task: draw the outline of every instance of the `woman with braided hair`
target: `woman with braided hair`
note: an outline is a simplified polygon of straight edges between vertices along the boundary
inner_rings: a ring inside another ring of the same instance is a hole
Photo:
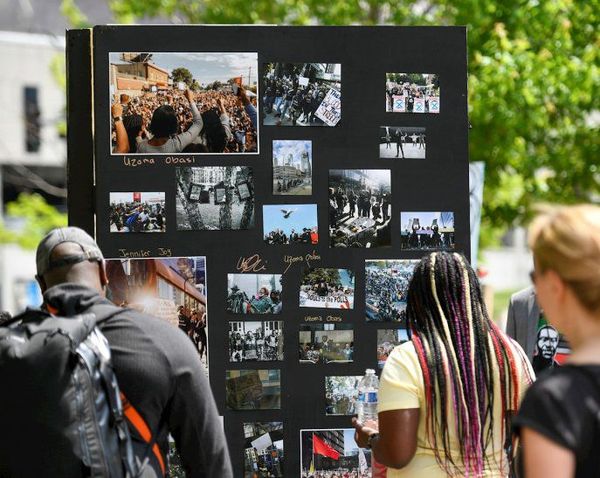
[[[386,362],[381,376],[378,409],[378,431],[374,424],[354,422],[358,446],[371,448],[375,460],[388,467],[387,478],[485,477],[508,477],[513,456],[510,428],[511,417],[518,408],[522,395],[534,376],[523,350],[499,329],[488,316],[476,275],[463,256],[455,253],[437,252],[424,257],[416,267],[409,287],[406,314],[411,340],[395,348]]]

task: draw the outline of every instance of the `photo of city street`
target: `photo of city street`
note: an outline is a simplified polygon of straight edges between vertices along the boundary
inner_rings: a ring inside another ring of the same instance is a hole
[[[273,194],[278,195],[312,195],[312,141],[308,140],[273,140]]]

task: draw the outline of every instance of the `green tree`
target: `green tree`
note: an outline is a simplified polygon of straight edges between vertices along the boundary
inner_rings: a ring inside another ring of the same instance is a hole
[[[191,73],[187,68],[183,67],[179,67],[172,70],[171,76],[174,83],[184,82],[190,89],[195,81]]]

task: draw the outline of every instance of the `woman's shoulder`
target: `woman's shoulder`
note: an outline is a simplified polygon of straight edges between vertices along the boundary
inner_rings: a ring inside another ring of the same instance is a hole
[[[565,398],[571,396],[581,399],[583,394],[593,393],[600,397],[600,365],[566,365],[561,367],[550,369],[540,375],[536,381],[531,385],[531,394],[541,394],[553,396],[557,398]]]

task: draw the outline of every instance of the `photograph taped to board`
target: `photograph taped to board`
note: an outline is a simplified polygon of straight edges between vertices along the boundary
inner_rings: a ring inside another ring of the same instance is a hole
[[[244,478],[283,478],[284,448],[283,422],[247,422],[243,424],[245,444],[244,463]]]
[[[272,146],[273,156],[273,195],[312,195],[312,140],[273,140]]]
[[[379,133],[379,158],[384,159],[426,159],[426,137],[425,133],[426,129],[423,127],[407,127],[381,126]]]
[[[133,232],[142,233],[165,232],[166,228],[165,205],[165,192],[110,192],[109,197],[109,214],[110,232],[128,233]]]
[[[317,204],[280,204],[278,205],[263,205],[263,234],[265,244],[273,245],[309,244],[314,245],[318,244],[319,238],[318,231]]]
[[[260,370],[226,370],[226,398],[227,408],[233,410],[256,410],[277,409],[281,409],[281,395],[280,370],[272,369],[262,369]]]
[[[282,274],[240,274],[232,273],[227,275],[228,288],[227,305],[227,311],[236,314],[280,314],[282,310]]]
[[[355,280],[354,271],[347,269],[319,268],[306,268],[303,272],[299,295],[299,307],[306,307],[340,309],[354,309],[354,288]]]
[[[454,250],[455,246],[454,212],[420,212],[401,212],[400,216],[401,228],[401,249],[406,250]]]
[[[284,359],[284,350],[283,321],[229,321],[229,354],[230,362],[265,361],[280,361]]]
[[[306,364],[352,363],[354,358],[354,332],[352,324],[328,323],[323,324],[301,324],[299,331],[299,355],[300,363]]]
[[[378,366],[381,370],[390,354],[394,349],[397,346],[409,340],[407,329],[401,328],[397,329],[377,329],[377,358]]]
[[[386,73],[386,111],[396,113],[431,113],[436,114],[440,113],[440,86],[438,74],[422,73]]]

